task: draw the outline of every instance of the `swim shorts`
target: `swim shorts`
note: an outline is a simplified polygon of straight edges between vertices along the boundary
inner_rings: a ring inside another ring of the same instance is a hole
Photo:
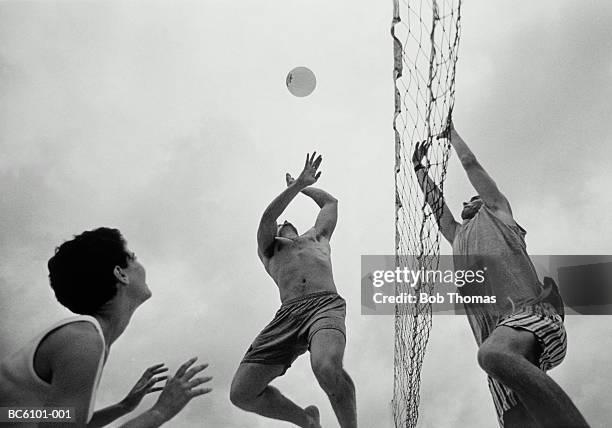
[[[274,365],[285,365],[285,372],[298,357],[310,348],[310,343],[315,333],[323,329],[334,329],[341,332],[346,337],[345,319],[346,313],[346,304],[344,299],[334,292],[323,291],[310,294],[289,300],[283,303],[272,321],[260,332],[251,345],[243,358],[242,363],[256,363]]]
[[[541,350],[537,366],[545,372],[559,365],[565,357],[567,346],[567,338],[562,318],[551,304],[542,303],[527,307],[501,320],[496,326],[507,326],[512,328],[525,330],[534,334]],[[503,414],[518,404],[518,398],[512,390],[489,376],[488,381],[500,424],[502,428],[504,425]]]

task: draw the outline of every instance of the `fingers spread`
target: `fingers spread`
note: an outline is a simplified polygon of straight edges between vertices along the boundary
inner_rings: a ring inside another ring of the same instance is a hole
[[[169,370],[167,367],[164,367],[156,369],[152,372],[152,375],[155,375],[166,372]]]
[[[162,363],[157,363],[159,364],[156,364],[147,368],[145,372],[145,373],[150,372],[152,372],[163,367],[166,364]]]
[[[177,377],[182,377],[190,366],[197,360],[197,357],[194,357],[182,364],[177,371],[175,375]]]
[[[165,365],[164,363],[160,363],[152,366],[146,369],[141,378],[142,379],[149,379],[154,376],[160,373],[162,373],[168,370],[168,368],[164,367]]]
[[[212,391],[212,389],[210,388],[202,388],[198,389],[194,389],[188,392],[190,397],[195,397],[201,395],[206,394]]]
[[[169,379],[168,378],[168,376],[161,376],[159,377],[154,378],[150,381],[153,383],[156,383],[161,381]]]
[[[183,379],[187,380],[191,379],[194,375],[200,372],[205,369],[209,365],[206,363],[191,368],[184,374]]]
[[[188,384],[189,388],[193,388],[197,386],[210,381],[211,379],[212,381],[212,377],[208,376],[204,377],[198,377],[191,380]]]

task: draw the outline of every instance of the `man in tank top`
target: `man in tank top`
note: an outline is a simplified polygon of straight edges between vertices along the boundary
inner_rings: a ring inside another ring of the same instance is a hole
[[[207,393],[211,389],[197,387],[211,378],[194,376],[207,366],[193,366],[195,359],[187,360],[163,387],[158,383],[168,377],[159,375],[168,370],[162,363],[149,367],[125,398],[116,404],[94,412],[93,406],[101,374],[111,346],[127,327],[134,311],[152,295],[147,285],[145,269],[132,252],[128,250],[124,239],[117,229],[99,228],[91,231],[87,231],[60,245],[48,263],[50,283],[59,302],[73,312],[80,315],[59,322],[48,328],[22,348],[0,362],[0,407],[10,408],[19,407],[72,408],[75,426],[104,426],[132,411],[147,393],[161,391],[159,398],[153,407],[126,423],[125,427],[155,427],[161,425],[179,412],[193,397]],[[18,422],[19,427],[29,426]]]
[[[488,380],[500,427],[558,427],[562,426],[583,427],[588,426],[583,417],[567,395],[554,380],[545,373],[562,362],[566,349],[566,335],[563,323],[563,305],[556,286],[551,282],[541,283],[526,250],[525,231],[514,219],[509,203],[451,123],[449,127],[439,138],[449,139],[471,183],[478,194],[463,204],[462,223],[456,222],[439,189],[428,175],[423,160],[429,147],[428,142],[417,143],[413,157],[415,173],[428,203],[434,212],[436,206],[441,208],[435,217],[442,234],[452,246],[455,269],[485,269],[485,282],[459,288],[460,294],[490,296],[489,303],[463,305],[478,346],[478,363],[488,375]]]

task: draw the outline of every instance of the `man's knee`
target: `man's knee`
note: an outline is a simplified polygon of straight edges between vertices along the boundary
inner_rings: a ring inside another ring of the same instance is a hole
[[[233,381],[231,385],[230,392],[230,400],[236,407],[242,408],[247,400],[247,395],[244,389],[240,388],[240,386]]]
[[[262,393],[266,392],[266,388],[271,381],[283,373],[286,368],[282,365],[276,365],[254,364],[247,363],[240,365],[234,376],[230,389],[230,401],[236,406],[245,410],[251,409]]]
[[[253,401],[256,396],[252,390],[248,386],[245,382],[241,380],[239,376],[236,375],[232,381],[230,389],[230,401],[236,406],[242,409],[246,410],[250,407],[250,403]]]
[[[508,327],[503,326],[497,328],[491,336],[479,348],[477,357],[480,367],[490,375],[494,376],[503,374],[508,369],[512,367],[519,360],[527,360],[533,364],[537,364],[539,350],[537,342],[533,333],[522,330],[518,330]]]
[[[479,366],[490,376],[494,378],[503,380],[508,376],[513,376],[514,370],[520,362],[525,361],[526,357],[512,348],[497,344],[490,344],[484,343],[478,350],[477,358]]]
[[[334,393],[339,384],[339,379],[343,374],[342,360],[334,356],[322,356],[312,360],[312,368],[316,378],[323,389],[328,393]]]
[[[498,377],[499,373],[507,362],[508,352],[498,346],[489,345],[485,343],[479,349],[477,355],[477,360],[479,365],[489,376]]]

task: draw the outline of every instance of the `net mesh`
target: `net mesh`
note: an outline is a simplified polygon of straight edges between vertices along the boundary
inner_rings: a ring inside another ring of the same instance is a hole
[[[394,13],[391,31],[394,43],[395,114],[393,125],[395,133],[396,236],[396,263],[399,268],[420,269],[437,269],[440,237],[435,218],[441,213],[443,203],[441,196],[430,208],[426,203],[413,169],[412,156],[416,143],[428,142],[429,150],[422,162],[429,176],[442,192],[450,150],[449,140],[435,138],[446,128],[453,109],[455,86],[455,73],[460,32],[460,0],[394,0]],[[394,377],[393,414],[396,427],[415,427],[418,419],[419,394],[422,364],[432,324],[431,304],[395,305]],[[431,292],[434,284],[420,283],[413,290],[405,284],[397,284],[397,293]]]

